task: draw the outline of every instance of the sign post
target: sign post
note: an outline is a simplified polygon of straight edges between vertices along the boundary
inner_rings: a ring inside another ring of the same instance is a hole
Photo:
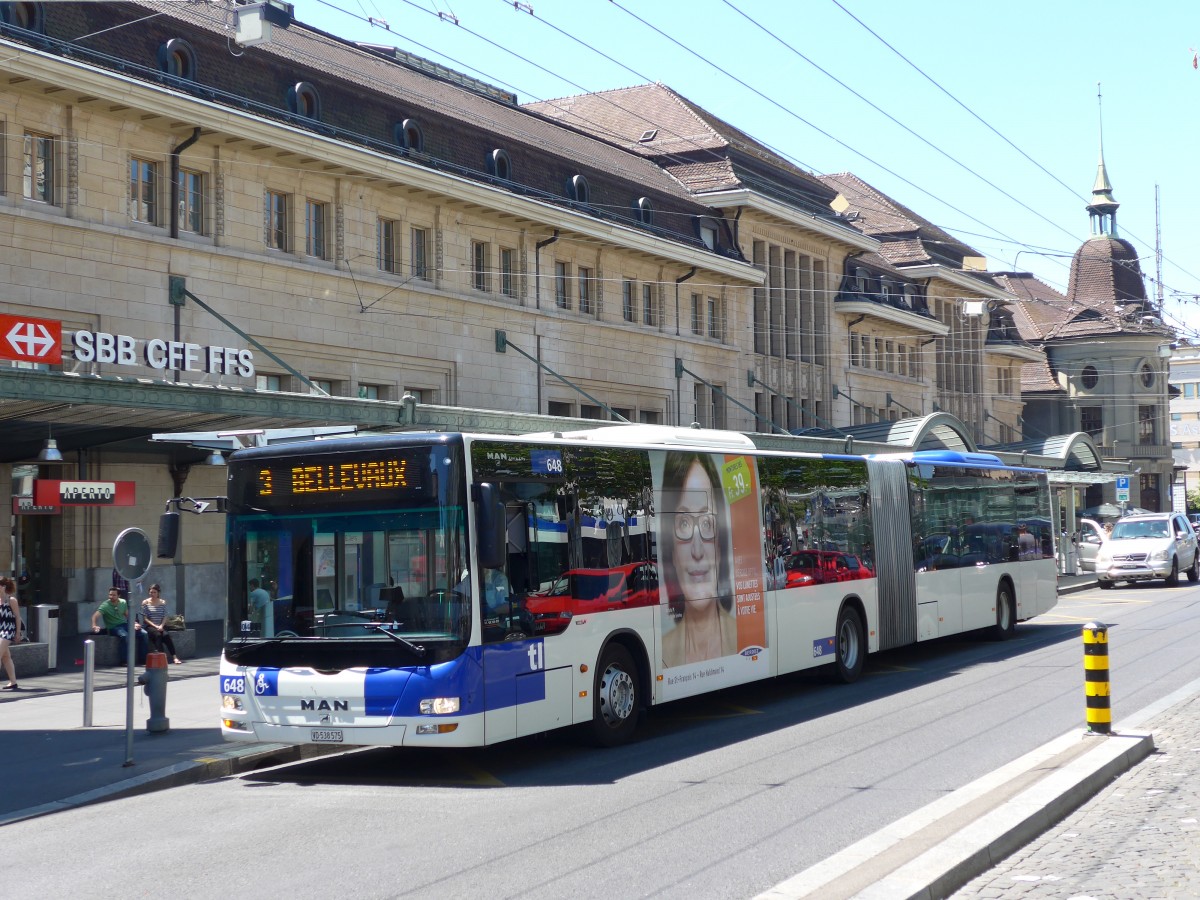
[[[1127,476],[1118,476],[1115,483],[1116,491],[1116,496],[1115,498],[1117,503],[1127,503],[1130,499],[1130,478]]]
[[[136,583],[140,589],[140,582],[148,572],[152,563],[152,550],[150,541],[145,532],[138,528],[132,527],[124,530],[117,536],[113,548],[114,569],[131,584],[130,596],[127,600],[127,643],[126,756],[125,767],[134,765],[133,755],[134,681],[137,643],[135,630],[136,618],[134,604],[133,587]]]

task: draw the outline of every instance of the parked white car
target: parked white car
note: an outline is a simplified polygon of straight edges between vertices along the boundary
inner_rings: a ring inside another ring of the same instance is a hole
[[[1119,581],[1138,581],[1164,579],[1167,585],[1176,585],[1180,572],[1186,572],[1190,583],[1200,581],[1200,550],[1196,533],[1183,515],[1176,513],[1154,513],[1123,517],[1117,521],[1110,536],[1100,547],[1096,555],[1096,570],[1100,588],[1111,588]]]
[[[1091,519],[1081,519],[1078,533],[1079,537],[1077,548],[1079,568],[1081,572],[1095,572],[1097,555],[1106,537],[1104,529],[1100,523]]]

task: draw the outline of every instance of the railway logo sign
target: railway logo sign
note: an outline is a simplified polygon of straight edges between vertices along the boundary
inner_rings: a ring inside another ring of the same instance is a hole
[[[49,364],[62,364],[62,327],[59,321],[9,315],[0,315],[0,359]]]

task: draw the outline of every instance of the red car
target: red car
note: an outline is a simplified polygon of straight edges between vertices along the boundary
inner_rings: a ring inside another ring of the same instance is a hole
[[[659,604],[658,571],[653,563],[639,562],[606,569],[571,569],[557,579],[547,591],[529,594],[524,602],[526,609],[532,616],[536,633],[541,634],[562,632],[573,617],[604,611]]]
[[[786,566],[786,588],[849,581],[874,577],[874,572],[855,555],[835,551],[821,550],[801,550],[789,557]]]

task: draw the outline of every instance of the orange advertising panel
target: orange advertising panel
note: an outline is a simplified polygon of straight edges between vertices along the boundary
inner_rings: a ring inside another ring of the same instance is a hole
[[[651,467],[657,490],[657,529],[660,577],[661,631],[660,661],[665,671],[664,694],[668,699],[762,677],[762,666],[766,664],[767,643],[762,544],[755,461],[748,455],[665,450],[651,455]]]

